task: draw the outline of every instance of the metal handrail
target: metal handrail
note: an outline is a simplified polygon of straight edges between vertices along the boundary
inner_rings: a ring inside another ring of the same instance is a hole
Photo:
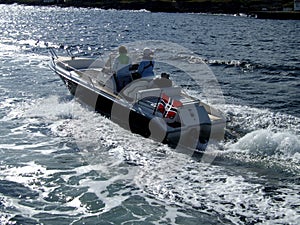
[[[72,72],[71,74],[72,71],[83,74],[85,73],[73,67],[68,64],[61,61],[58,62],[62,64],[66,67],[65,68],[71,69],[71,71],[69,71],[70,78],[71,77],[73,77]],[[59,60],[57,59],[59,58],[55,51],[53,47],[48,47],[48,49],[51,55],[53,62],[54,60],[55,59]],[[95,88],[95,85],[93,81],[90,76],[86,75],[86,76],[89,80],[91,82],[87,82],[90,83],[93,88]],[[70,55],[72,60],[75,59],[73,58],[75,57]],[[52,63],[55,65],[57,65],[54,62]]]
[[[56,58],[57,60],[58,56],[54,50],[54,48],[52,47],[48,47],[49,52],[51,55],[52,59]]]

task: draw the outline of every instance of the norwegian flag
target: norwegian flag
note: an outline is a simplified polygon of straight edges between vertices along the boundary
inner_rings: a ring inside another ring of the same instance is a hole
[[[163,93],[161,97],[160,101],[157,107],[157,110],[162,113],[164,118],[169,118],[173,119],[176,116],[177,112],[177,108],[181,107],[182,105],[181,101],[175,100],[171,98],[165,94]]]

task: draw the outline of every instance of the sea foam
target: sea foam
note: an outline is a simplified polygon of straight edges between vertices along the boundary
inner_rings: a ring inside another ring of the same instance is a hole
[[[300,163],[300,141],[298,136],[289,132],[274,132],[267,129],[261,129],[249,133],[240,139],[235,144],[231,145],[231,148],[237,149],[248,152],[254,154],[264,155],[269,156],[277,156],[281,158],[283,157],[299,159],[298,160]]]

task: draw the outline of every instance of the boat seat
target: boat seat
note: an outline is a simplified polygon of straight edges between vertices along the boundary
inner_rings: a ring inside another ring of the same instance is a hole
[[[160,97],[162,93],[164,93],[169,96],[179,96],[181,93],[181,88],[177,86],[176,87],[158,88],[154,88],[143,90],[138,91],[137,93],[136,100],[140,100],[147,97]]]
[[[126,86],[122,92],[122,94],[130,98],[134,99],[136,95],[139,91],[147,89],[149,85],[149,80],[144,79],[139,79]]]
[[[175,87],[169,87],[161,88],[163,93],[164,93],[169,96],[179,96],[181,93],[181,87],[177,86],[173,86]]]

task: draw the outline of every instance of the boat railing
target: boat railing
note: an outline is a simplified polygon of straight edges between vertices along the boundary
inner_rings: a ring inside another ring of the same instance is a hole
[[[183,107],[187,107],[192,105],[196,105],[200,104],[200,100],[196,99],[182,99],[181,102]]]
[[[52,61],[56,60],[56,64],[55,62],[53,63],[60,66],[54,68],[58,71],[61,70],[65,70],[65,72],[61,71],[65,74],[65,73],[69,74],[70,77],[74,79],[74,78],[76,79],[81,78],[82,81],[85,81],[86,84],[90,85],[94,88],[95,88],[96,82],[85,72],[70,65],[70,63],[66,62],[63,60],[59,60],[59,56],[58,58],[53,48],[52,50],[49,49],[50,52],[52,56]],[[71,58],[70,62],[72,60]]]
[[[53,47],[48,47],[48,50],[51,55],[52,59],[57,59],[58,57]]]
[[[97,83],[96,81],[92,81],[94,80],[85,72],[77,70],[74,70],[70,72],[70,77],[74,78],[78,79],[76,78],[81,78],[82,81],[85,81],[86,84],[91,85],[94,89]]]
[[[65,62],[61,60],[57,57],[57,64],[58,64],[62,65],[63,69],[67,70],[67,71],[70,76],[71,77],[76,79],[81,78],[81,80],[86,82],[86,84],[91,85],[94,89],[97,83],[97,82],[93,80],[91,76],[85,71],[78,69],[70,65],[70,63]],[[54,50],[53,53],[55,54]],[[70,62],[72,60],[71,58]]]

